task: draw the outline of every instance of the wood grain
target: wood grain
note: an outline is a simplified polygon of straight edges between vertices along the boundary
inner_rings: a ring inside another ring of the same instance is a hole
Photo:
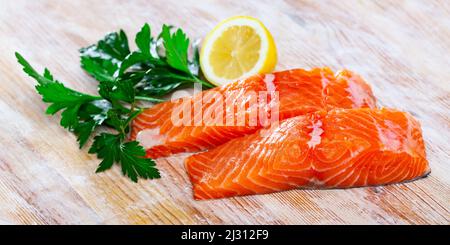
[[[0,181],[0,223],[11,224],[450,224],[450,53],[450,1],[294,1],[175,1],[102,1],[0,0]],[[273,194],[208,201],[194,201],[183,165],[185,155],[159,160],[158,165],[163,175],[160,180],[142,181],[136,184],[121,176],[119,168],[100,174],[93,174],[99,161],[84,149],[79,151],[74,136],[58,126],[59,118],[46,116],[44,112],[46,107],[34,90],[34,81],[23,74],[14,57],[14,51],[19,51],[41,70],[46,65],[56,77],[73,88],[88,92],[96,92],[95,81],[86,75],[79,66],[78,49],[94,42],[107,32],[122,28],[132,36],[144,22],[149,22],[156,33],[164,22],[182,27],[192,37],[202,37],[220,20],[237,14],[251,15],[261,19],[274,35],[279,51],[279,62],[277,69],[329,66],[335,70],[346,68],[356,71],[369,81],[381,105],[409,111],[421,121],[432,173],[428,178],[411,183],[375,188],[363,188],[344,190],[297,190]]]

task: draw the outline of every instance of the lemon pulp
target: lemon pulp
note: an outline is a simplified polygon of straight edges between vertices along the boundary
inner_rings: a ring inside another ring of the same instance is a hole
[[[229,28],[218,38],[214,44],[209,58],[210,62],[214,64],[213,69],[214,73],[223,78],[232,80],[238,78],[243,74],[251,70],[257,62],[260,55],[259,53],[261,46],[261,41],[260,37],[256,35],[254,30],[247,26],[234,26]]]
[[[217,25],[206,37],[201,49],[200,60],[202,70],[206,78],[212,83],[216,85],[222,85],[242,78],[248,76],[260,73],[267,73],[273,71],[276,64],[276,49],[275,44],[271,35],[265,26],[258,20],[254,18],[245,16],[237,16],[226,20]]]

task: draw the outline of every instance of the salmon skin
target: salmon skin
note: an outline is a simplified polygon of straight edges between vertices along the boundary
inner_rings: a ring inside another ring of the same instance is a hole
[[[196,154],[186,159],[186,167],[193,186],[194,199],[205,199],[222,198],[243,195],[268,193],[299,188],[344,188],[382,185],[413,180],[427,175],[430,171],[426,157],[425,148],[419,123],[407,113],[391,109],[337,109],[327,112],[321,111],[284,120],[278,127],[273,127],[263,134],[259,132],[230,141],[207,152]]]
[[[345,70],[335,74],[328,68],[316,68],[309,71],[301,69],[288,70],[264,75],[258,75],[220,87],[205,91],[191,97],[160,103],[144,111],[132,122],[131,139],[140,141],[147,151],[147,157],[156,158],[168,156],[174,153],[203,151],[215,147],[235,138],[254,133],[259,129],[268,125],[268,120],[276,119],[280,120],[320,110],[329,110],[335,108],[359,108],[364,107],[375,108],[376,101],[369,86],[365,83],[361,77],[349,71]],[[266,100],[257,99],[252,92],[269,92]],[[181,123],[181,119],[173,118],[181,112],[191,117]],[[214,118],[205,116],[221,109],[223,115]],[[215,101],[210,98],[220,95],[226,99]],[[194,109],[184,113],[184,109],[188,108]],[[261,112],[266,113],[266,117],[260,116]],[[254,120],[250,119],[252,115],[257,115]],[[276,92],[278,96],[273,96]],[[199,108],[196,113],[195,108]]]

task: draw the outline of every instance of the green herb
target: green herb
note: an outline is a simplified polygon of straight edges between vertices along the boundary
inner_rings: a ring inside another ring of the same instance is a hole
[[[52,115],[62,110],[60,124],[70,131],[74,132],[81,148],[93,133],[98,126],[106,126],[114,129],[118,132],[114,134],[108,133],[102,133],[94,138],[94,142],[89,151],[92,154],[97,154],[98,158],[103,159],[97,171],[100,172],[110,168],[115,163],[120,164],[123,173],[136,183],[139,177],[146,179],[160,178],[160,174],[152,159],[145,158],[145,150],[138,142],[125,140],[129,130],[129,123],[143,110],[136,107],[129,109],[114,103],[115,100],[134,101],[133,93],[129,93],[129,87],[125,85],[116,91],[108,91],[108,96],[94,96],[78,92],[65,86],[61,83],[54,79],[50,72],[46,68],[43,75],[38,74],[25,59],[18,53],[16,53],[17,60],[23,66],[23,70],[37,81],[36,89],[42,96],[44,102],[51,103],[46,112]]]
[[[107,35],[96,44],[80,49],[82,68],[101,83],[126,81],[135,89],[135,100],[161,101],[161,97],[179,88],[188,86],[194,83],[199,83],[208,88],[214,87],[213,85],[200,79],[199,76],[199,69],[198,48],[193,46],[193,58],[189,59],[188,55],[189,45],[190,41],[182,30],[178,29],[173,33],[171,33],[172,27],[163,24],[161,33],[155,38],[152,37],[150,26],[146,23],[137,34],[135,38],[135,42],[138,50],[130,52],[126,35],[122,30],[117,33],[111,33]]]
[[[155,163],[149,159],[144,158],[146,153],[144,149],[135,141],[124,143],[121,135],[116,135],[104,133],[96,136],[93,144],[88,153],[96,153],[99,158],[103,159],[96,171],[97,172],[101,172],[111,168],[114,162],[120,162],[122,167],[122,172],[135,182],[137,182],[138,176],[145,179],[149,178],[151,179],[160,177],[159,173],[155,169]]]
[[[116,79],[115,73],[118,69],[121,61],[130,53],[126,34],[122,31],[118,33],[111,33],[107,35],[95,45],[92,45],[86,48],[81,49],[81,66],[98,81],[112,81]]]
[[[214,86],[199,78],[199,62],[198,47],[193,47],[193,59],[188,59],[189,40],[184,32],[179,28],[172,34],[172,26],[163,25],[161,33],[156,38],[152,38],[150,26],[146,23],[137,34],[135,40],[138,50],[130,51],[128,40],[124,31],[107,34],[104,38],[93,45],[80,49],[81,59],[81,66],[84,70],[98,81],[98,95],[90,95],[73,90],[53,78],[52,74],[45,68],[43,75],[35,71],[31,66],[20,54],[16,53],[17,60],[22,66],[25,73],[37,80],[36,90],[42,97],[43,101],[50,104],[45,113],[53,115],[61,111],[60,125],[76,135],[81,149],[96,132],[99,127],[107,127],[113,129],[115,133],[100,133],[95,136],[88,153],[95,154],[102,160],[96,172],[102,172],[112,167],[115,163],[121,166],[123,174],[129,177],[132,181],[137,182],[138,178],[151,179],[161,177],[153,159],[145,158],[146,153],[144,148],[136,141],[128,141],[127,137],[130,130],[130,123],[143,109],[138,107],[138,101],[162,102],[161,97],[179,88],[195,83],[199,83],[209,88]]]
[[[66,87],[61,83],[54,79],[49,71],[46,68],[43,75],[38,74],[24,58],[20,54],[16,53],[17,61],[23,66],[23,70],[30,76],[34,78],[38,83],[36,87],[37,92],[42,95],[43,101],[51,104],[47,109],[46,113],[53,115],[59,111],[62,111],[60,125],[76,133],[80,144],[80,148],[84,145],[95,128],[103,123],[105,117],[101,116],[109,106],[106,100],[103,106],[99,106],[102,98],[78,92]]]
[[[190,73],[188,66],[188,61],[187,57],[188,55],[187,51],[189,44],[189,40],[183,32],[179,29],[173,34],[170,33],[170,28],[164,25],[161,35],[164,41],[164,46],[166,50],[167,63],[172,67],[183,72]]]

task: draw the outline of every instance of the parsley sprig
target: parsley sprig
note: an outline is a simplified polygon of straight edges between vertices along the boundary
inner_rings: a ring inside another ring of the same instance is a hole
[[[103,159],[96,172],[104,171],[112,167],[115,162],[121,165],[123,174],[127,175],[133,181],[137,182],[138,178],[151,179],[161,177],[154,161],[145,157],[145,149],[135,141],[127,142],[126,138],[131,120],[141,112],[141,109],[129,109],[123,106],[118,107],[113,104],[114,100],[107,97],[90,95],[76,91],[65,86],[57,80],[55,80],[49,70],[45,69],[42,76],[18,53],[16,53],[17,60],[23,66],[23,70],[37,81],[36,90],[42,97],[44,102],[51,104],[45,113],[53,115],[62,110],[60,124],[69,131],[74,132],[81,148],[99,126],[106,126],[115,129],[118,133],[102,133],[96,136],[88,153],[97,154],[98,159]]]
[[[194,83],[199,83],[208,88],[214,86],[199,78],[199,69],[198,50],[195,46],[192,60],[188,58],[189,40],[181,29],[172,32],[172,27],[165,24],[157,38],[152,38],[149,25],[145,24],[137,34],[135,40],[138,50],[130,51],[127,37],[124,31],[107,34],[104,38],[93,45],[81,49],[81,67],[89,74],[98,81],[98,95],[92,95],[80,92],[67,87],[62,83],[55,79],[47,68],[40,75],[18,52],[16,55],[18,62],[22,65],[24,72],[37,81],[36,90],[42,97],[43,101],[50,104],[45,113],[52,115],[61,112],[60,125],[75,134],[81,148],[86,144],[91,136],[95,135],[99,127],[106,127],[115,130],[96,134],[88,153],[95,154],[102,160],[96,172],[101,172],[111,168],[115,163],[121,166],[123,174],[129,177],[132,181],[137,182],[139,178],[148,179],[161,178],[154,160],[145,157],[145,149],[136,141],[127,140],[131,121],[144,110],[138,106],[140,100],[158,103],[162,101],[161,97],[175,90]]]
[[[159,102],[163,96],[177,89],[191,85],[193,83],[198,83],[207,88],[213,87],[213,85],[199,78],[199,61],[198,48],[193,46],[193,56],[190,60],[188,54],[190,41],[182,30],[178,29],[172,33],[172,26],[163,25],[161,33],[154,39],[151,35],[150,25],[145,24],[137,34],[135,38],[135,42],[138,50],[131,52],[129,48],[128,40],[126,35],[122,30],[118,32],[108,34],[96,44],[81,49],[81,65],[83,69],[100,82],[100,86],[108,91],[107,85],[119,81],[126,84],[134,89],[136,99]]]

